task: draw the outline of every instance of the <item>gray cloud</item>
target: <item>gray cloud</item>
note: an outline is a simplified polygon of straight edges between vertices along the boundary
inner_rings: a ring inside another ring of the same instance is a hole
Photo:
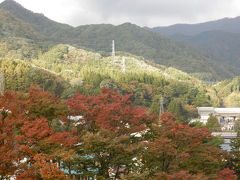
[[[126,21],[138,24],[144,26],[144,25],[151,26],[167,25],[177,23],[194,23],[206,21],[226,17],[232,17],[240,15],[240,2],[237,0],[171,0],[81,0],[77,3],[89,11],[89,17],[85,16],[87,20],[91,21],[94,23],[105,23],[120,24],[126,22]],[[75,14],[72,18],[72,23],[76,25],[79,24],[83,24],[80,22],[89,23],[82,18],[81,19],[80,14]]]
[[[33,0],[16,0],[31,10],[43,13],[50,18],[58,21],[71,24],[75,26],[79,25],[88,24],[108,23],[115,24],[120,24],[126,22],[131,22],[143,26],[155,26],[168,25],[178,23],[195,23],[218,19],[225,17],[234,17],[240,15],[240,0],[50,0]]]

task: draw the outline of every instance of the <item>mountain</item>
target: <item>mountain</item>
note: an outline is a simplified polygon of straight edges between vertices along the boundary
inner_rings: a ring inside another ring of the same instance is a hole
[[[185,42],[205,50],[206,51],[211,52],[211,54],[215,54],[217,58],[219,63],[227,63],[232,66],[239,68],[240,66],[240,16],[235,18],[226,18],[215,21],[197,24],[178,24],[166,27],[158,27],[150,29],[154,32],[158,32],[167,36],[173,40],[176,40],[182,43]]]
[[[203,32],[210,31],[223,31],[233,33],[240,33],[240,17],[235,17],[237,18],[224,18],[219,20],[202,23],[194,24],[177,24],[165,27],[159,27],[149,28],[152,30],[166,35],[169,36],[176,34],[179,34],[191,36],[199,34]]]
[[[218,64],[217,60],[214,59],[214,55],[207,53],[196,48],[190,47],[189,45],[182,43],[178,43],[163,36],[144,29],[130,23],[126,23],[118,26],[108,25],[93,25],[81,26],[76,28],[76,37],[72,44],[85,47],[99,51],[110,52],[111,50],[111,42],[113,38],[115,41],[117,51],[118,50],[134,54],[145,57],[147,59],[152,59],[155,63],[174,67],[182,70],[189,73],[208,73],[213,75],[213,79],[217,77],[223,78],[230,77],[234,76],[232,72],[234,68],[224,64]]]
[[[13,0],[6,0],[0,4],[0,8],[5,10],[7,11],[23,22],[30,24],[33,29],[40,35],[41,35],[44,40],[47,40],[62,41],[66,38],[68,38],[64,36],[72,33],[68,31],[74,30],[72,29],[74,28],[70,26],[65,24],[58,23],[49,19],[42,14],[32,12],[32,11],[26,9],[20,4]]]
[[[240,78],[239,76],[229,80],[225,80],[221,82],[220,82],[213,87],[217,93],[218,98],[220,99],[221,105],[221,106],[228,107],[239,107],[240,105]]]
[[[178,101],[183,111],[185,117],[189,111],[189,116],[195,116],[194,107],[200,105],[211,105],[211,98],[206,95],[205,86],[197,79],[182,71],[169,67],[158,65],[151,62],[147,62],[141,57],[122,52],[113,58],[112,56],[102,56],[98,53],[76,48],[70,45],[63,44],[59,44],[52,47],[47,51],[39,55],[37,59],[24,60],[14,59],[19,56],[18,51],[13,51],[6,53],[0,53],[0,72],[4,72],[5,82],[6,89],[26,91],[32,85],[38,84],[42,89],[52,92],[53,94],[62,98],[70,97],[78,92],[89,95],[97,95],[104,87],[119,91],[122,94],[133,94],[132,99],[135,105],[144,106],[157,113],[159,112],[159,97],[164,96],[165,108],[172,101]],[[122,71],[123,63],[123,56],[125,59],[125,72]],[[7,56],[11,55],[11,59],[3,55]],[[24,42],[25,44],[29,43],[33,42]]]
[[[0,9],[0,37],[20,37],[32,39],[38,39],[39,36],[32,27],[31,25],[17,18],[9,12],[3,9]]]
[[[111,42],[114,38],[116,45],[116,50],[142,56],[147,60],[151,60],[158,64],[174,67],[194,75],[199,78],[206,80],[214,81],[233,77],[238,74],[240,69],[230,65],[220,60],[215,55],[200,48],[184,43],[177,42],[150,30],[145,29],[133,24],[127,23],[117,26],[105,24],[80,26],[75,28],[65,24],[58,23],[49,19],[41,14],[35,13],[26,9],[16,2],[12,0],[7,0],[0,4],[0,14],[5,12],[11,15],[8,16],[13,18],[6,21],[0,20],[1,27],[6,27],[11,26],[11,28],[4,29],[6,33],[1,36],[7,41],[9,37],[22,38],[33,40],[36,42],[50,42],[54,44],[62,43],[74,45],[74,46],[92,50],[99,51],[103,54],[108,55],[111,51]],[[26,27],[26,29],[19,29],[19,25],[22,27]]]
[[[240,67],[240,34],[238,33],[232,33],[221,31],[207,31],[194,36],[179,35],[181,34],[171,36],[171,38],[177,40],[187,42],[198,46],[201,48],[205,49],[205,50],[213,53],[217,56],[218,56],[219,61],[226,62],[231,65],[238,67]]]

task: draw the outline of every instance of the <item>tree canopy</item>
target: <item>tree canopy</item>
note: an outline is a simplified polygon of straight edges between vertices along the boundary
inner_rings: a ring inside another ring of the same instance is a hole
[[[50,179],[62,179],[73,178],[73,174],[78,177],[95,176],[99,179],[121,178],[128,179],[157,179],[162,178],[173,179],[176,177],[184,179],[211,178],[223,178],[229,176],[236,180],[234,172],[226,168],[227,162],[222,159],[228,159],[229,154],[210,144],[214,139],[211,135],[210,131],[206,128],[191,127],[176,121],[175,116],[169,113],[164,113],[161,118],[162,122],[160,127],[158,124],[158,116],[148,113],[147,109],[140,107],[136,107],[132,102],[131,98],[134,94],[121,95],[108,89],[103,89],[99,95],[95,96],[77,94],[66,101],[61,100],[47,92],[44,92],[38,88],[31,87],[27,93],[10,91],[6,91],[0,98],[0,106],[1,110],[0,123],[0,178],[8,178],[14,175],[19,179],[33,178]]]

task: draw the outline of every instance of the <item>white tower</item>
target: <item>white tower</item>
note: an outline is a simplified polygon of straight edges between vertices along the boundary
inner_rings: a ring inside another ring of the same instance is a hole
[[[125,57],[122,57],[122,71],[124,74],[126,70],[125,65]]]
[[[115,54],[115,43],[113,39],[112,41],[112,55],[114,58]]]
[[[4,84],[4,74],[2,73],[0,73],[0,94],[3,95],[5,89]]]
[[[159,122],[161,125],[161,115],[164,111],[164,99],[162,96],[160,99],[160,104],[159,117]]]

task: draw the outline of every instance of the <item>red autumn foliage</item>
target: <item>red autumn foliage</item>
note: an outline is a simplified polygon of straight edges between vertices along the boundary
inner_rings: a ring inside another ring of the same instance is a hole
[[[57,132],[53,134],[53,135],[48,138],[49,142],[59,144],[61,144],[67,147],[70,147],[77,143],[77,137],[75,136],[73,131],[71,132]]]
[[[89,131],[94,132],[96,128],[101,128],[111,130],[112,132],[127,133],[138,132],[146,129],[146,125],[151,123],[155,117],[147,115],[147,110],[143,108],[139,107],[133,107],[131,100],[131,95],[127,95],[121,96],[117,92],[113,92],[108,89],[102,89],[102,93],[96,96],[87,96],[78,94],[67,102],[70,109],[74,110],[72,115],[81,115],[84,117],[80,121],[84,121],[85,125]]]
[[[45,156],[41,154],[36,154],[34,157],[35,162],[34,164],[34,168],[40,170],[40,174],[41,178],[46,179],[52,179],[54,177],[56,179],[64,179],[62,178],[66,177],[64,173],[58,169],[60,168],[57,167],[57,163],[50,162],[51,159],[50,159]]]
[[[62,175],[55,163],[48,163],[49,160],[54,160],[60,156],[55,157],[56,155],[54,151],[58,148],[58,151],[64,151],[64,147],[75,142],[71,136],[72,133],[61,132],[55,133],[50,125],[53,119],[63,116],[66,111],[66,107],[57,98],[53,97],[50,93],[44,92],[37,88],[31,87],[28,94],[19,92],[7,91],[0,98],[0,173],[1,178],[7,178],[11,175],[16,175],[16,179],[36,179],[40,177],[45,178],[60,178],[56,172],[60,172],[60,175]],[[54,142],[49,140],[54,138]],[[41,159],[40,157],[44,157],[46,159]]]
[[[24,133],[25,137],[28,138],[28,141],[38,141],[44,138],[49,136],[49,135],[53,134],[53,132],[52,128],[50,128],[48,124],[48,120],[46,118],[42,118],[40,119],[36,119],[33,121],[25,121],[22,127],[21,128],[21,132]]]
[[[226,180],[231,179],[236,179],[236,176],[232,170],[226,169],[219,171],[223,166],[225,155],[220,149],[204,144],[212,140],[211,133],[205,128],[195,128],[176,122],[175,116],[169,113],[164,113],[161,118],[162,122],[160,127],[151,127],[156,117],[148,115],[146,109],[139,107],[134,107],[131,101],[131,95],[126,95],[122,96],[107,89],[103,89],[101,94],[94,96],[86,96],[78,94],[67,102],[68,108],[58,99],[48,93],[32,87],[27,94],[7,91],[0,98],[0,175],[3,179],[15,174],[17,179],[63,179],[68,178],[59,168],[57,163],[66,161],[69,166],[69,173],[74,162],[80,157],[91,154],[92,158],[85,158],[85,163],[83,158],[76,164],[79,168],[79,163],[83,163],[88,168],[91,164],[93,169],[97,167],[100,175],[107,177],[109,174],[109,169],[115,166],[118,168],[124,167],[124,173],[128,173],[137,167],[136,172],[147,172],[149,177],[157,179],[206,179],[210,177]],[[79,120],[78,129],[86,132],[76,136],[75,127],[72,123],[72,130],[67,130],[63,129],[56,131],[52,125],[53,120],[59,118],[64,119],[63,124],[68,124],[68,115],[80,115],[84,118]],[[150,131],[146,137],[142,138],[136,138],[131,134],[146,130]],[[78,151],[86,154],[77,154]],[[140,164],[135,166],[136,162]],[[82,138],[82,142],[78,141]],[[137,161],[141,159],[140,163]]]
[[[151,141],[146,143],[148,147],[148,151],[150,154],[146,160],[149,165],[149,169],[154,167],[156,171],[164,172],[172,174],[175,172],[185,171],[194,174],[204,174],[209,175],[216,174],[218,170],[217,166],[220,168],[223,163],[223,158],[225,155],[225,153],[219,149],[212,146],[208,146],[203,143],[212,140],[212,137],[208,129],[204,128],[194,128],[184,124],[178,123],[173,115],[167,112],[162,115],[161,120],[162,120],[161,127],[157,127],[156,130],[158,134],[151,143]]]
[[[39,118],[43,117],[48,119],[50,124],[52,119],[62,117],[60,116],[65,116],[67,112],[67,108],[66,108],[65,104],[61,103],[59,99],[53,96],[51,93],[42,91],[40,88],[36,88],[32,86],[28,91],[28,95],[26,100],[28,112],[28,115],[35,119],[35,118]]]
[[[226,168],[222,170],[217,173],[217,176],[218,180],[237,180],[238,179],[237,175],[235,175],[234,171],[229,169],[230,168]]]
[[[19,153],[16,147],[16,141],[14,131],[16,126],[20,126],[23,122],[24,113],[23,108],[26,104],[20,100],[18,96],[18,95],[11,91],[5,93],[5,95],[0,97],[0,151],[0,173],[3,177],[8,175],[9,174],[13,174],[16,170],[17,169],[14,163],[17,163],[22,156]]]

